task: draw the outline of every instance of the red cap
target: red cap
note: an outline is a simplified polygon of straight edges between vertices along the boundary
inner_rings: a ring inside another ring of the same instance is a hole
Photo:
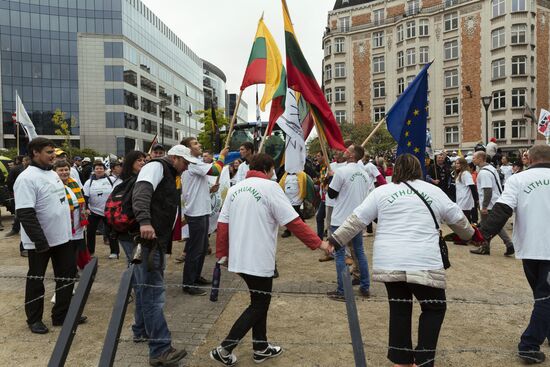
[[[493,137],[489,140],[492,142],[496,142],[498,140],[494,137]]]

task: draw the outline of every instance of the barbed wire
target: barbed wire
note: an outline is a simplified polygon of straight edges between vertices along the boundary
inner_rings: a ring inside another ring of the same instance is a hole
[[[0,279],[22,279],[41,280],[45,280],[64,281],[73,282],[77,282],[81,279],[78,277],[73,278],[61,277],[50,277],[46,276],[20,275],[0,275]]]

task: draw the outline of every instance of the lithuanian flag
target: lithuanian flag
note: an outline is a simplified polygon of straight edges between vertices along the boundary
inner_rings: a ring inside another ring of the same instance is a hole
[[[342,136],[341,131],[327,102],[324,95],[315,78],[302,52],[296,37],[285,0],[282,0],[284,21],[286,50],[286,63],[287,69],[288,87],[295,91],[300,92],[311,107],[311,112],[319,123],[322,130],[330,147],[339,150],[346,150]]]
[[[282,58],[279,50],[271,34],[263,21],[263,15],[259,22],[254,42],[241,87],[241,91],[250,85],[259,84],[265,84],[264,94],[260,102],[260,107],[263,112],[267,103],[272,102],[268,128],[269,135],[277,119],[281,116],[285,109],[286,83],[286,73],[282,62]]]

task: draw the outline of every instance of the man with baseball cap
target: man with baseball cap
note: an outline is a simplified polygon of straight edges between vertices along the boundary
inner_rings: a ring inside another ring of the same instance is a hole
[[[86,182],[90,177],[92,173],[93,168],[91,163],[92,163],[91,159],[89,157],[85,157],[82,161],[81,165],[80,176],[80,181],[82,182]]]
[[[157,143],[157,144],[154,145],[151,150],[151,157],[152,159],[164,157],[165,155],[165,149],[163,145]]]
[[[171,346],[171,335],[163,312],[165,296],[164,278],[165,256],[171,243],[173,225],[177,215],[180,192],[176,188],[176,177],[189,168],[188,164],[197,164],[201,161],[192,155],[190,149],[182,145],[176,145],[169,150],[167,156],[153,160],[145,165],[140,171],[133,190],[132,201],[133,210],[140,229],[140,235],[144,242],[142,249],[143,262],[134,268],[135,283],[142,285],[141,297],[135,301],[140,303],[147,335],[134,335],[134,341],[149,341],[149,363],[154,366],[165,366],[172,365],[185,357],[187,353],[184,349],[178,350]]]

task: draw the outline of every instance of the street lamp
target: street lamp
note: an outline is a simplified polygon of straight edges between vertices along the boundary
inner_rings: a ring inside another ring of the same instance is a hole
[[[191,105],[189,105],[189,109],[186,112],[186,113],[188,117],[188,136],[191,136],[191,118],[193,114],[193,113],[191,109]]]
[[[486,140],[486,144],[488,144],[489,140],[488,120],[488,111],[492,101],[493,96],[491,95],[487,96],[481,97],[482,102],[485,109],[486,115],[485,128]]]
[[[166,110],[166,102],[163,98],[160,103],[161,122],[161,143],[163,146],[164,148],[164,117]]]

